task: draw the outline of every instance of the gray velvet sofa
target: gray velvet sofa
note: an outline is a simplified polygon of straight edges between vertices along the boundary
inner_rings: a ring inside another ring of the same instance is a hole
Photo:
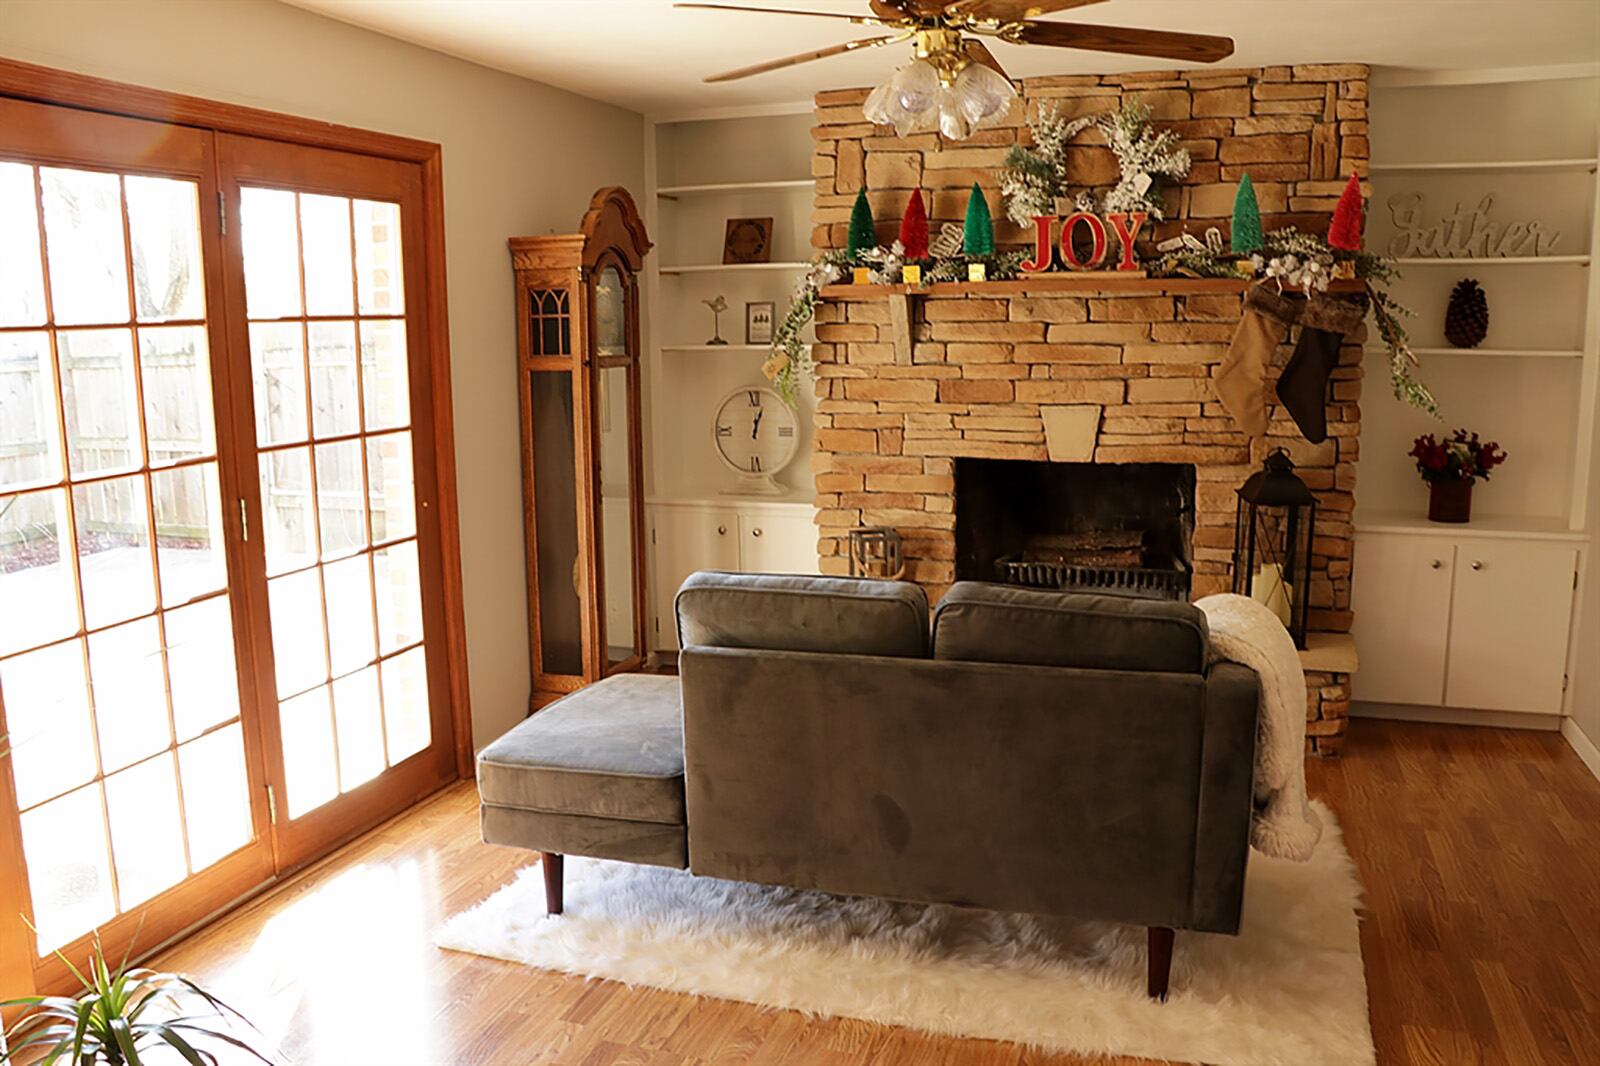
[[[543,852],[549,910],[562,911],[561,855],[574,854],[686,868],[699,875],[859,895],[1118,921],[1149,928],[1149,992],[1164,998],[1175,929],[1237,933],[1247,857],[1258,693],[1254,673],[1233,664],[1208,665],[1205,617],[1190,605],[963,582],[952,587],[930,619],[925,593],[913,584],[817,577],[698,573],[685,582],[677,598],[681,677],[619,675],[557,701],[485,749],[478,760],[484,840]]]

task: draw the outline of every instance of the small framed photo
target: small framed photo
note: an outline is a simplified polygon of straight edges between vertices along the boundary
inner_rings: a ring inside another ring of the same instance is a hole
[[[746,325],[745,334],[746,344],[751,346],[768,345],[773,342],[775,313],[775,302],[746,302]]]
[[[727,220],[723,260],[723,264],[766,263],[771,261],[773,224],[773,218],[739,218]]]

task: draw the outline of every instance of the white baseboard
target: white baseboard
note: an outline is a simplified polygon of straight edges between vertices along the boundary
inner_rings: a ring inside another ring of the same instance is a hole
[[[1577,725],[1573,719],[1567,718],[1562,721],[1560,731],[1579,758],[1597,779],[1600,779],[1600,748]]]
[[[1350,717],[1371,718],[1415,722],[1555,732],[1563,730],[1564,717],[1556,714],[1537,714],[1518,712],[1506,712],[1400,704],[1353,702],[1350,708]]]

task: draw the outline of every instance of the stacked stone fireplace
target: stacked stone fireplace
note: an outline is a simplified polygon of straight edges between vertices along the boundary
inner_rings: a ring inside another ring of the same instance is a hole
[[[936,285],[912,292],[881,286],[831,286],[817,307],[817,426],[814,463],[822,572],[847,572],[847,532],[859,526],[890,526],[902,536],[910,579],[925,585],[934,601],[958,578],[995,579],[1002,556],[1050,557],[1058,549],[1100,567],[1129,562],[1127,538],[1071,538],[1097,524],[1139,529],[1139,567],[1183,566],[1191,598],[1227,589],[1237,488],[1273,448],[1286,449],[1319,502],[1310,594],[1311,628],[1328,634],[1348,632],[1355,472],[1359,450],[1362,335],[1348,335],[1331,385],[1327,441],[1310,445],[1274,401],[1266,438],[1252,442],[1222,409],[1211,382],[1240,318],[1245,283],[1229,279],[1152,279],[1090,273],[1039,275],[1012,282]],[[927,188],[934,224],[960,217],[971,182],[980,181],[999,217],[998,170],[1008,146],[1027,139],[1026,115],[1047,98],[1075,113],[1104,109],[1136,93],[1154,107],[1154,122],[1178,129],[1196,162],[1189,180],[1170,192],[1167,231],[1225,226],[1234,183],[1247,168],[1260,195],[1265,225],[1324,229],[1344,176],[1366,171],[1366,71],[1354,65],[1027,80],[1009,124],[955,145],[931,134],[900,138],[861,120],[863,89],[820,94],[814,163],[818,186],[814,244],[842,247],[849,202],[864,180],[886,241],[912,187]],[[1348,706],[1348,674],[1342,670],[1309,669],[1308,731],[1313,751],[1338,751]],[[1075,517],[1062,498],[1107,496],[1093,488],[1096,469],[1120,490],[1149,480],[1145,502],[1108,517]],[[1088,142],[1082,150],[1085,172],[1104,165],[1106,150]],[[1268,396],[1287,353],[1283,348],[1269,376]],[[992,503],[1005,517],[978,517]],[[1033,543],[1015,527],[1033,522]]]

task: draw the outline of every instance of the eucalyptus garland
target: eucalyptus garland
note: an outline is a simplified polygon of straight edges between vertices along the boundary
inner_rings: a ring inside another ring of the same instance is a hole
[[[761,370],[789,406],[797,406],[802,381],[814,379],[815,370],[810,347],[801,337],[806,326],[813,320],[821,289],[841,281],[852,264],[867,266],[872,285],[901,284],[905,260],[903,247],[898,240],[889,246],[862,250],[853,260],[846,250],[829,250],[818,255],[797,287],[786,312],[774,330],[771,353]],[[915,260],[923,269],[923,284],[966,281],[969,263],[984,263],[989,281],[1015,279],[1028,253],[1013,251],[984,256],[956,255]]]

